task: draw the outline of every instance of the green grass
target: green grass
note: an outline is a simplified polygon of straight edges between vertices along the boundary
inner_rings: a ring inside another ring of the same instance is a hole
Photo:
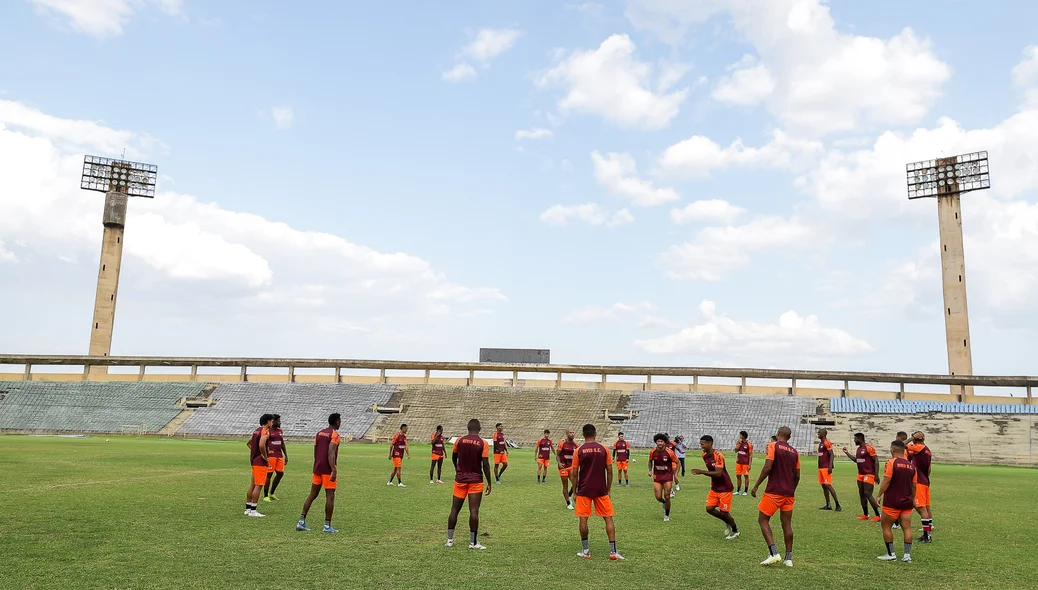
[[[459,547],[443,548],[451,485],[427,484],[428,449],[415,445],[413,459],[404,463],[406,490],[385,486],[390,467],[385,446],[349,445],[340,454],[340,481],[334,523],[343,532],[330,536],[317,532],[323,516],[323,496],[314,504],[309,521],[315,532],[295,533],[294,525],[309,486],[311,446],[290,444],[292,458],[276,504],[260,503],[268,518],[251,520],[242,515],[249,470],[243,441],[194,441],[122,437],[74,439],[0,436],[4,482],[0,494],[0,588],[462,588],[578,588],[612,586],[619,588],[967,588],[1036,588],[1033,527],[1038,511],[1028,498],[1038,487],[1038,470],[1012,468],[936,465],[932,484],[937,542],[913,547],[914,564],[876,562],[883,546],[878,525],[853,520],[859,513],[851,463],[839,463],[834,480],[846,510],[841,514],[817,511],[822,502],[811,459],[807,459],[795,514],[795,569],[759,567],[766,552],[756,521],[756,500],[735,497],[733,512],[744,534],[741,540],[725,542],[721,523],[703,513],[706,478],[688,476],[674,502],[671,522],[664,524],[640,453],[631,487],[613,490],[619,546],[627,561],[610,562],[601,519],[591,520],[591,561],[573,556],[580,547],[575,516],[564,507],[556,474],[547,485],[536,485],[533,456],[529,451],[514,452],[504,480],[483,503],[481,526],[486,552],[467,551],[465,516],[458,529]],[[449,460],[443,479],[453,480]],[[689,455],[690,467],[701,463]]]

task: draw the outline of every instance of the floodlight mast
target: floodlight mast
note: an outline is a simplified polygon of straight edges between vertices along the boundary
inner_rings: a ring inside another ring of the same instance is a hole
[[[937,198],[941,257],[946,339],[950,375],[972,375],[972,356],[967,303],[960,195],[972,191],[990,188],[990,182],[987,151],[967,154],[907,164],[907,175],[909,199],[932,197]],[[959,394],[959,401],[964,401],[963,396],[973,396],[973,386],[960,387],[952,386],[951,394]]]
[[[128,197],[133,196],[153,198],[157,175],[157,167],[153,165],[88,155],[84,159],[80,188],[105,193],[106,199],[103,220],[104,229],[88,355],[95,356],[109,356],[111,349],[123,247]],[[107,367],[91,367],[90,374],[107,374]]]

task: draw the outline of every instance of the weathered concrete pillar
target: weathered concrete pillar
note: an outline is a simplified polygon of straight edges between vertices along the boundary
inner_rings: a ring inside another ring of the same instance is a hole
[[[103,221],[104,228],[89,348],[89,356],[106,356],[110,354],[114,328],[114,321],[122,257],[127,204],[128,197],[123,194],[107,192]],[[108,374],[108,366],[93,366],[90,372],[94,374]]]
[[[937,196],[944,305],[944,316],[946,328],[946,340],[949,370],[951,375],[972,375],[972,356],[969,329],[961,214],[960,195]],[[955,158],[937,160],[937,166],[955,166]],[[973,387],[967,385],[965,395],[973,395]],[[952,386],[951,393],[957,388]]]

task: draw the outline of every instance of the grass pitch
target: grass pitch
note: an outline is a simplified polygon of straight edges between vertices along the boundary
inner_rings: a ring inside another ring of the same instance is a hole
[[[794,521],[796,540],[793,568],[758,566],[767,552],[756,522],[756,499],[736,496],[733,511],[743,538],[729,543],[722,538],[722,523],[704,513],[707,478],[687,476],[673,503],[672,522],[662,523],[662,510],[653,498],[643,452],[636,453],[631,487],[613,490],[619,546],[627,561],[611,562],[601,519],[591,518],[591,561],[574,557],[580,547],[576,518],[565,507],[554,471],[548,484],[536,484],[532,451],[514,451],[504,480],[483,503],[480,531],[487,551],[467,551],[467,517],[462,513],[454,549],[443,547],[453,474],[448,458],[443,485],[428,485],[428,449],[415,444],[412,460],[404,462],[405,489],[385,486],[390,469],[386,446],[348,445],[341,449],[338,493],[334,523],[341,534],[320,534],[324,495],[314,503],[309,520],[313,533],[295,533],[294,525],[309,487],[312,446],[289,443],[290,459],[277,503],[259,505],[268,518],[253,520],[242,515],[249,471],[245,441],[200,441],[101,436],[82,439],[0,436],[3,480],[0,497],[0,588],[491,588],[498,589],[614,587],[619,588],[1037,588],[1034,525],[1038,510],[1030,499],[1038,485],[1038,470],[1016,468],[934,465],[933,492],[936,543],[913,546],[914,564],[877,562],[883,547],[878,524],[860,523],[852,463],[838,463],[833,478],[845,509],[841,514],[816,510],[823,503],[811,458],[805,458]],[[700,467],[698,456],[689,454],[689,467]],[[753,477],[764,463],[757,458]]]

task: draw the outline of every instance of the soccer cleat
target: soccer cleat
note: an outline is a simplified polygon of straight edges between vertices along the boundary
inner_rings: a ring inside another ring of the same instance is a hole
[[[905,554],[903,557],[902,561],[905,563],[911,563],[912,559],[910,554]]]
[[[395,487],[395,483],[394,485],[391,480],[387,484],[387,486]]]
[[[570,510],[575,510],[575,509],[574,505],[570,504],[568,504],[567,507]]]
[[[435,483],[434,480],[430,480],[429,483],[429,484],[433,484]]]
[[[747,496],[749,494],[745,491],[743,491],[741,495],[743,496]]]
[[[858,516],[856,520],[861,521],[868,521],[869,519],[870,518],[866,515]]]
[[[740,532],[734,532],[724,538],[729,541],[730,541],[738,539],[740,536]]]
[[[322,533],[337,533],[340,532],[329,525],[324,525],[322,528]]]
[[[407,486],[401,482],[397,484],[397,487],[404,488]]]
[[[842,508],[838,503],[835,509],[835,512],[842,512]]]
[[[896,561],[897,559],[896,555],[890,554],[887,554],[879,556],[878,555],[877,559],[883,561]]]
[[[591,555],[589,551],[584,551],[582,550],[576,554],[577,556],[582,558],[589,559],[591,558]]]
[[[765,566],[781,563],[783,559],[781,555],[776,554],[774,555],[769,555],[765,560],[760,563],[760,565]]]
[[[271,498],[269,496],[265,496],[262,500],[264,502],[270,503],[271,502]]]
[[[669,515],[665,515],[663,520],[664,522],[668,522],[670,521],[670,517]]]
[[[253,510],[247,515],[251,517],[260,518],[265,517],[265,515],[260,513],[257,510]]]
[[[672,490],[670,493],[670,498],[674,498],[675,496],[675,492]]]
[[[881,517],[879,516],[875,516],[870,519],[870,522],[881,522]]]
[[[612,560],[623,560],[625,559],[622,555],[617,552],[613,552],[612,554],[611,552],[609,558]]]
[[[921,538],[920,538],[918,542],[921,543],[925,543],[927,544],[932,543],[932,536],[925,536]]]
[[[297,523],[296,528],[295,530],[301,532],[310,531],[310,528],[306,525],[304,521],[301,521]]]
[[[793,567],[793,561],[791,560],[784,560],[783,563],[786,567]]]
[[[445,544],[446,547],[452,547],[454,543],[454,540],[449,538]]]
[[[676,491],[680,491],[680,485],[675,485],[675,489]]]
[[[501,484],[501,480],[500,479],[496,479],[496,484],[500,485]]]
[[[477,543],[473,544],[469,544],[468,548],[474,550],[484,550],[487,548],[486,547],[477,542]]]
[[[251,509],[248,509],[244,511],[244,515],[246,516],[250,516],[251,511],[252,513]]]
[[[731,535],[732,534],[732,530],[730,526],[726,524],[724,531],[724,536],[727,537]]]
[[[828,505],[822,507],[820,507],[819,510],[826,511],[831,511],[832,509],[832,507]]]
[[[442,484],[445,483],[441,480],[437,479],[436,482],[438,484]]]
[[[274,494],[270,494],[269,497],[271,500],[275,501],[279,501],[279,498]]]
[[[901,528],[899,524],[900,523],[894,522],[896,523],[893,523],[891,528],[894,529],[899,529]]]

